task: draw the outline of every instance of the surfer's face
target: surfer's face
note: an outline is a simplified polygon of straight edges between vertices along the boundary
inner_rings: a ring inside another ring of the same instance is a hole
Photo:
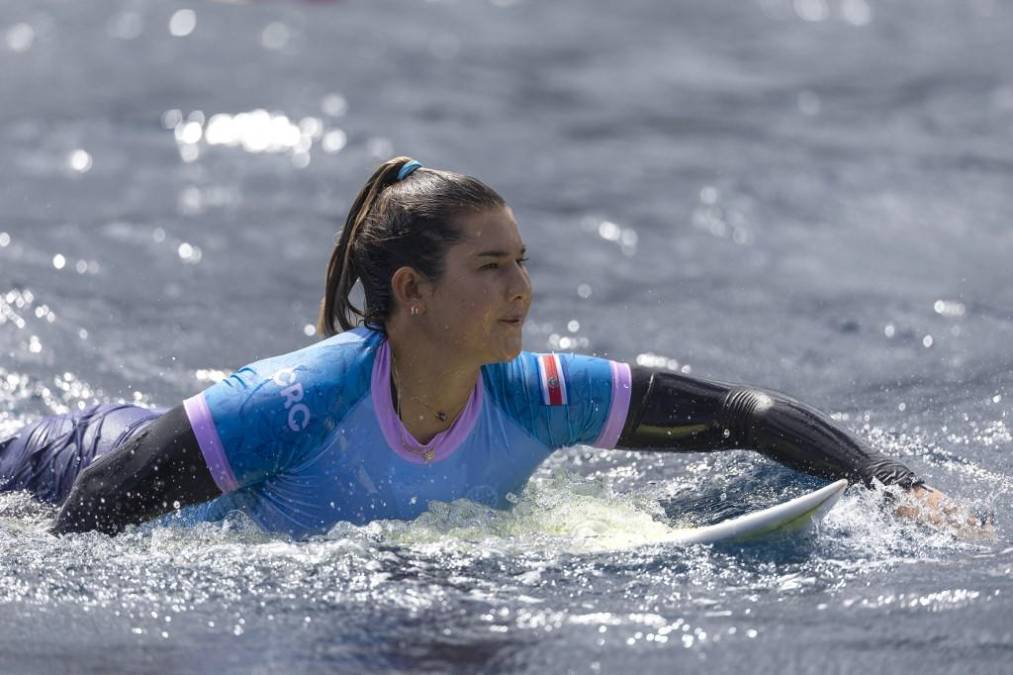
[[[456,222],[463,238],[448,249],[444,263],[444,273],[438,283],[434,284],[427,305],[428,317],[437,333],[443,330],[446,339],[461,356],[485,363],[511,360],[521,352],[522,330],[532,299],[532,286],[523,262],[525,248],[512,212],[507,206],[460,216]]]

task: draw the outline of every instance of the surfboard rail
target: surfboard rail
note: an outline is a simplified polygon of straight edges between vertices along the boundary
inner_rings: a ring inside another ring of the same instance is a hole
[[[680,530],[673,539],[674,543],[691,544],[726,542],[745,542],[763,538],[774,533],[788,533],[803,529],[822,518],[834,505],[848,486],[848,481],[843,479],[812,492],[776,505],[707,526]]]

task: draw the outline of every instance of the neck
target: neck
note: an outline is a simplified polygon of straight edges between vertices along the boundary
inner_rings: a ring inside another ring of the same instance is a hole
[[[426,339],[417,333],[407,335],[402,332],[388,331],[388,340],[391,351],[392,369],[396,374],[401,417],[406,427],[423,444],[438,432],[450,427],[467,403],[479,376],[480,364],[461,362],[449,347]],[[442,421],[437,418],[437,411],[445,413],[447,418]]]

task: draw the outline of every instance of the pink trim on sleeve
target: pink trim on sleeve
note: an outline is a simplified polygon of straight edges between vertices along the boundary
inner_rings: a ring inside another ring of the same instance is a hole
[[[225,453],[224,448],[203,393],[200,393],[184,401],[184,407],[202,454],[216,484],[223,493],[234,492],[239,486]]]
[[[609,414],[605,424],[598,438],[591,444],[595,447],[610,449],[615,448],[623,429],[629,410],[632,386],[631,387],[632,378],[630,366],[626,363],[610,361],[612,380],[612,393]]]

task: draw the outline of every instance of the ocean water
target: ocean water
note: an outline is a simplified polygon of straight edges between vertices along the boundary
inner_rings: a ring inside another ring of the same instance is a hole
[[[510,513],[466,503],[436,504],[418,521],[340,527],[310,543],[263,535],[240,519],[201,527],[53,537],[46,530],[55,512],[19,494],[0,495],[0,673],[662,672],[1009,672],[1013,648],[1013,467],[1010,410],[1013,393],[1013,4],[986,0],[749,0],[742,2],[556,0],[198,3],[123,1],[100,3],[3,0],[0,14],[0,437],[42,416],[113,399],[170,407],[243,363],[309,343],[330,246],[352,197],[378,162],[396,153],[482,177],[511,202],[530,250],[536,300],[524,338],[530,350],[573,350],[785,391],[831,413],[840,424],[968,505],[995,514],[995,539],[975,542],[892,516],[877,494],[852,487],[818,530],[801,537],[748,546],[679,547],[666,542],[674,527],[711,522],[793,496],[821,484],[748,452],[673,455],[572,448],[550,457]]]

